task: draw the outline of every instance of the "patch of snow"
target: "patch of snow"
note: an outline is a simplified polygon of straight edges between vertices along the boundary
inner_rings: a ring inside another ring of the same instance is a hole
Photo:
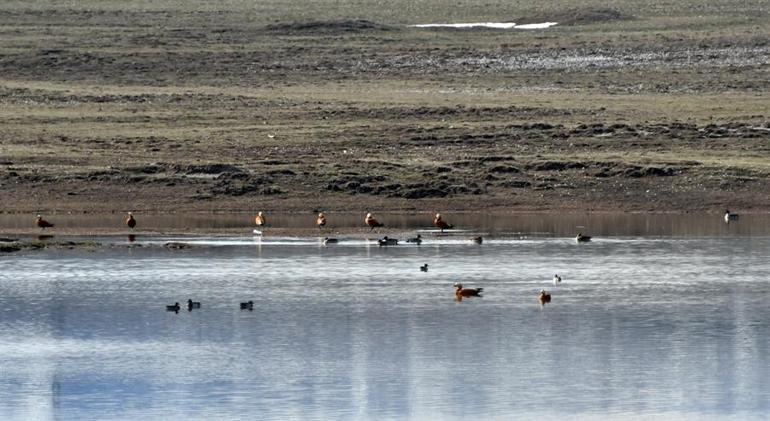
[[[542,23],[538,23],[528,24],[518,25],[517,24],[516,29],[544,29],[559,24],[556,22],[546,22]]]
[[[461,29],[474,28],[513,29],[511,28],[520,29],[543,29],[557,24],[557,22],[551,22],[517,25],[512,22],[480,22],[478,23],[453,23],[431,24],[422,24],[412,25],[413,27],[422,28],[457,28]]]

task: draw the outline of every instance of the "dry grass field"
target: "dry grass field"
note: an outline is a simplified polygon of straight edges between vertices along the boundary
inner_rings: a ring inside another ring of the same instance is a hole
[[[740,210],[767,211],[770,200],[770,1],[662,2],[623,0],[611,4],[588,0],[575,9],[574,2],[376,1],[100,1],[54,2],[4,1],[0,10],[0,212],[272,210],[288,211],[333,210],[630,210],[639,211]],[[409,24],[496,21],[527,23],[554,21],[560,24],[542,30],[418,29]]]

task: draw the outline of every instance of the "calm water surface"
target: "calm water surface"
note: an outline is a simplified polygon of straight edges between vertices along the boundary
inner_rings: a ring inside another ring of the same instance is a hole
[[[37,252],[0,256],[0,419],[9,419],[307,419],[433,419],[590,418],[766,419],[770,413],[770,236],[697,236],[693,237],[613,237],[579,245],[569,238],[491,238],[479,246],[454,237],[431,238],[420,246],[379,247],[358,239],[325,248],[316,239],[276,238],[184,238],[198,247],[180,252],[153,247]],[[455,281],[486,288],[484,297],[454,301],[452,285]],[[167,312],[164,305],[189,298],[203,302],[200,310]],[[553,302],[541,308],[535,297],[542,288],[552,291]],[[239,311],[238,302],[255,300],[254,311]],[[145,237],[138,243],[161,243],[170,239]],[[555,272],[565,279],[556,287],[550,281]],[[418,269],[424,262],[431,266],[426,274]]]

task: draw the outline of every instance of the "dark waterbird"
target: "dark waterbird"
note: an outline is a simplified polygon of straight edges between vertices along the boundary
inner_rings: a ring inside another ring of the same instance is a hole
[[[177,301],[174,305],[167,305],[166,307],[166,311],[172,311],[178,313],[180,309],[180,305]]]
[[[408,243],[417,244],[421,244],[422,240],[421,235],[419,234],[415,237],[409,238],[406,240],[404,240]]]
[[[201,307],[201,303],[199,302],[195,302],[190,299],[188,299],[187,302],[187,307],[188,311],[192,311],[192,309],[200,308]]]
[[[254,302],[251,300],[247,302],[241,302],[240,305],[240,309],[243,310],[247,310],[252,311],[253,309]]]
[[[586,242],[590,242],[592,238],[591,236],[587,236],[582,234],[583,233],[578,233],[576,237],[575,238],[577,243]]]
[[[379,246],[387,246],[396,245],[398,244],[398,240],[393,238],[389,238],[386,236],[382,237],[384,238],[378,239],[378,242]]]
[[[428,265],[427,263],[425,264],[419,268],[423,272],[427,272],[428,270]]]

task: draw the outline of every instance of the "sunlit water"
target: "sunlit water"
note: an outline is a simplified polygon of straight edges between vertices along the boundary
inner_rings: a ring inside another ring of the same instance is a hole
[[[0,257],[0,419],[531,419],[664,417],[679,419],[765,419],[770,413],[770,237],[615,237],[578,245],[571,238],[489,238],[480,246],[463,239],[431,238],[422,245],[381,248],[359,239],[324,247],[315,239],[185,238],[196,246],[189,250],[169,250],[151,245],[170,238],[140,238],[146,247],[31,252]],[[452,282],[485,289],[484,297],[454,301]],[[201,310],[165,312],[165,305],[188,300],[202,301]],[[553,302],[542,308],[535,297],[542,288],[552,291]],[[254,311],[239,310],[239,302],[255,300]],[[560,286],[552,285],[554,272],[564,277]],[[424,262],[430,264],[427,274],[418,269]]]

